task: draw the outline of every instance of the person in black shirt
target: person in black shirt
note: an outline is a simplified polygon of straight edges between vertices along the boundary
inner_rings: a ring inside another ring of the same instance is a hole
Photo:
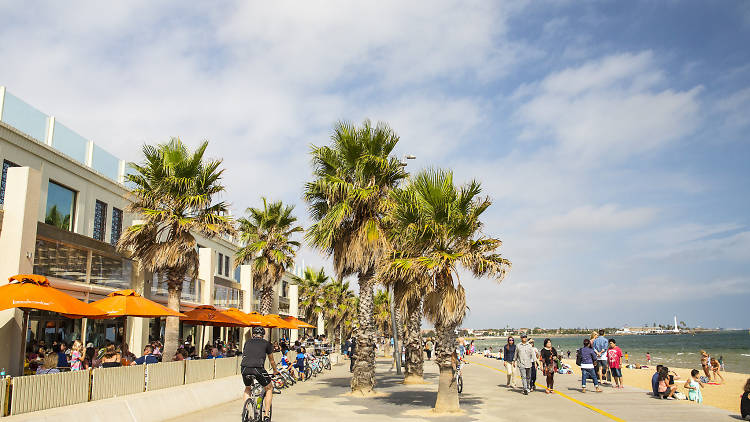
[[[750,377],[746,382],[743,393],[741,396],[741,403],[740,401],[741,413],[742,419],[746,419],[750,414]]]
[[[349,353],[350,357],[350,372],[353,372],[353,368],[355,364],[356,356],[356,350],[357,346],[356,337],[353,337],[351,342],[350,345],[350,349]]]
[[[544,341],[544,346],[540,353],[543,366],[543,372],[546,376],[546,385],[547,383],[546,392],[548,394],[554,392],[554,376],[557,369],[557,361],[558,355],[556,350],[551,343],[551,339],[547,338]]]
[[[266,393],[264,399],[264,421],[270,421],[270,411],[273,397],[271,378],[268,373],[264,368],[266,356],[268,358],[274,374],[279,375],[273,356],[273,347],[270,342],[264,339],[265,331],[262,327],[252,327],[252,338],[246,341],[243,348],[241,367],[241,371],[245,385],[244,396],[245,400],[249,399],[252,389],[253,379],[257,380],[265,389]]]

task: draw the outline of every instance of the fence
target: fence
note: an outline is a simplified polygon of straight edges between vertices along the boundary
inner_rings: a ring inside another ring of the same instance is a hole
[[[89,401],[90,385],[90,373],[86,371],[73,371],[60,373],[18,377],[12,380],[11,401],[11,415],[19,414],[85,402]]]
[[[91,401],[114,397],[143,392],[145,387],[145,379],[146,365],[137,365],[135,366],[108,368],[96,368],[92,372]]]
[[[99,368],[92,371],[73,371],[54,374],[26,376],[0,380],[0,416],[14,415],[91,401],[177,386],[185,384],[238,375],[241,357],[232,357],[210,360],[192,360],[112,368]]]

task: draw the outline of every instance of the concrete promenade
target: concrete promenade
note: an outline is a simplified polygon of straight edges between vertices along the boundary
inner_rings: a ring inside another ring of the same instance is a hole
[[[273,421],[303,421],[308,422],[327,421],[378,421],[391,420],[404,422],[417,421],[515,421],[519,420],[550,421],[729,421],[738,420],[724,410],[677,401],[658,400],[650,397],[648,392],[630,387],[620,390],[604,387],[604,393],[595,393],[589,381],[592,392],[580,393],[580,375],[556,375],[556,387],[561,394],[546,395],[543,388],[524,396],[519,390],[511,390],[505,387],[506,377],[500,361],[474,356],[464,368],[464,392],[461,396],[462,414],[437,417],[429,414],[437,393],[437,369],[433,362],[425,362],[427,384],[406,386],[400,383],[401,378],[391,370],[389,362],[379,361],[377,368],[377,389],[381,397],[359,398],[346,395],[349,390],[348,365],[339,366],[305,383],[299,383],[274,398]],[[238,400],[175,419],[181,422],[226,421],[238,421],[243,402]],[[540,377],[536,384],[544,385],[544,379]]]

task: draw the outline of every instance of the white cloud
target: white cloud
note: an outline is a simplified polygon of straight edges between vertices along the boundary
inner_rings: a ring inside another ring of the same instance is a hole
[[[645,152],[655,150],[688,134],[695,128],[699,109],[697,96],[702,87],[697,86],[687,91],[659,90],[655,87],[664,80],[664,74],[657,66],[651,52],[644,52],[637,54],[619,54],[588,62],[581,66],[553,73],[540,82],[530,98],[523,104],[518,112],[518,120],[525,130],[524,137],[531,138],[552,139],[559,148],[563,158],[581,165],[591,166],[602,165],[602,161],[618,161]]]
[[[585,234],[609,232],[640,227],[652,221],[657,213],[655,209],[646,207],[620,210],[615,204],[608,204],[598,207],[588,205],[575,208],[564,214],[551,216],[542,219],[537,222],[533,230],[540,234]]]

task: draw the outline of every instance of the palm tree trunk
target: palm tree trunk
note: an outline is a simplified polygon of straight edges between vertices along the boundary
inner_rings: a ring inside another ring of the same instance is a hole
[[[422,303],[420,299],[407,303],[407,321],[404,340],[406,350],[405,375],[404,383],[423,383],[423,369],[424,365],[423,348],[421,332],[422,308]]]
[[[440,369],[438,392],[435,404],[434,411],[438,413],[449,412],[456,412],[460,410],[457,387],[455,380],[455,372],[452,366],[451,357],[452,353],[456,350],[456,339],[455,330],[458,323],[448,324],[437,322],[435,326],[437,340],[436,347],[436,362]]]
[[[374,292],[373,271],[369,271],[364,274],[360,274],[358,282],[360,289],[359,316],[358,314],[359,328],[357,331],[357,340],[355,356],[355,361],[351,383],[352,392],[357,392],[363,394],[367,394],[372,393],[375,385],[375,330],[373,318]]]
[[[336,353],[340,353],[341,347],[341,328],[340,323],[337,323],[334,327],[332,340],[333,350]]]
[[[270,314],[272,311],[273,303],[273,299],[274,289],[271,287],[261,289],[261,295],[260,302],[261,314]]]
[[[180,322],[178,317],[166,317],[164,349],[162,352],[162,361],[167,362],[172,361],[178,347],[179,327]],[[175,311],[180,312],[180,299],[182,287],[182,275],[171,271],[168,274],[168,298],[167,307]]]

